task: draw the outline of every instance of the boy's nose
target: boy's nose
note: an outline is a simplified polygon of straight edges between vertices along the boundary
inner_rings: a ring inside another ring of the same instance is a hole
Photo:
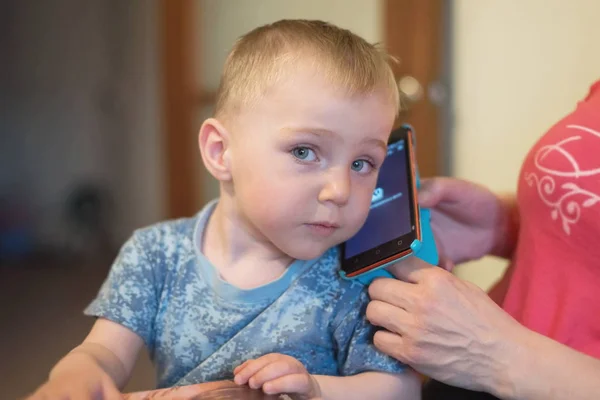
[[[319,201],[323,203],[331,202],[339,206],[347,204],[350,194],[351,182],[350,171],[344,171],[341,169],[331,170],[328,175],[325,184],[319,194]]]

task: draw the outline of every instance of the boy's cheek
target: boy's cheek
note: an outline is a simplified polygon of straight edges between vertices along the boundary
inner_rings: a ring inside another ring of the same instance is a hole
[[[361,228],[364,224],[366,220],[368,213],[369,209],[367,206],[366,211],[361,210],[351,213],[350,220],[348,220],[344,234],[340,243],[347,240],[355,235]]]
[[[367,218],[370,209],[371,201],[371,195],[367,196],[363,196],[363,198],[359,199],[355,205],[353,212],[348,213],[348,215],[352,220],[349,225],[351,226],[352,233],[351,233],[350,237],[354,235],[364,224]]]

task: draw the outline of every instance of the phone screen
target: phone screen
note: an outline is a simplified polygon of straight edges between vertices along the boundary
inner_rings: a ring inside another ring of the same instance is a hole
[[[386,158],[379,172],[378,181],[373,194],[369,213],[365,223],[355,236],[345,242],[344,258],[348,259],[359,254],[377,247],[408,234],[415,230],[411,218],[411,185],[409,181],[409,157],[405,140],[402,139],[388,145],[388,150]]]

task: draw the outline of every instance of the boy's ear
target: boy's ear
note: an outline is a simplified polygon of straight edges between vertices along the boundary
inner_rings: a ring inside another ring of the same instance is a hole
[[[210,173],[219,181],[226,181],[231,180],[229,138],[229,133],[219,121],[213,118],[205,120],[200,129],[198,139],[201,155],[205,166]]]

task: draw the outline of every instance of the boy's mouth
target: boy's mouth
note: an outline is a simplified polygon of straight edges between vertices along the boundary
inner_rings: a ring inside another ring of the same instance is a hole
[[[334,233],[339,228],[338,224],[322,221],[317,222],[306,224],[313,233],[319,236],[325,236],[323,237],[329,236]]]

